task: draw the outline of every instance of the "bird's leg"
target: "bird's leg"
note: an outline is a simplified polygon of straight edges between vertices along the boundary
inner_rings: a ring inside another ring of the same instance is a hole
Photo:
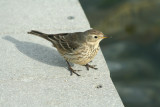
[[[66,60],[66,61],[68,65],[68,69],[70,70],[71,74],[70,75],[74,74],[73,73],[77,75],[77,76],[81,76],[77,73],[76,72],[76,71],[80,71],[81,70],[76,70],[72,69],[72,68],[69,62]]]
[[[94,67],[97,65],[93,65],[85,64],[87,65],[83,65],[87,68],[88,71],[89,69],[90,68],[97,70],[99,68]]]

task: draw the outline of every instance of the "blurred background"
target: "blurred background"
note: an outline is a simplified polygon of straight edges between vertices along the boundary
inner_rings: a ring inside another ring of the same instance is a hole
[[[126,107],[160,107],[160,0],[80,0],[82,6],[92,27],[101,31],[105,34],[112,37],[111,39],[107,39],[101,42],[101,48],[111,73],[111,77],[120,96],[123,102]]]

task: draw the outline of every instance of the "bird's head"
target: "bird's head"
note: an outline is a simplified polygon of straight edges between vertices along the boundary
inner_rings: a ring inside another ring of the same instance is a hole
[[[98,45],[100,41],[106,38],[109,38],[107,36],[103,36],[105,35],[101,32],[97,30],[91,29],[92,30],[88,30],[84,32],[85,34],[85,38],[86,42],[93,43],[98,43]]]

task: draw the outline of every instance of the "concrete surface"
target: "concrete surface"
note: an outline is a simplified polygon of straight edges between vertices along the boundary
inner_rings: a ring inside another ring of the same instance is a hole
[[[70,76],[70,73],[67,69],[67,65],[64,60],[52,46],[49,42],[36,36],[28,35],[27,32],[33,29],[48,33],[70,32],[81,31],[87,30],[91,28],[82,9],[78,1],[76,0],[63,0],[63,2],[60,0],[13,0],[1,0],[0,3],[0,51],[1,49],[0,56],[0,107],[124,107],[117,92],[110,78],[109,71],[103,56],[100,51],[94,60],[93,60],[92,64],[96,64],[100,69],[87,71],[86,68],[75,64],[73,68],[83,70],[78,73],[82,76],[78,77],[76,75]]]

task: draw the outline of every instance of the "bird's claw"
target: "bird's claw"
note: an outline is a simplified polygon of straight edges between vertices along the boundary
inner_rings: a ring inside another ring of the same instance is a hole
[[[71,74],[70,75],[74,74],[73,73],[77,75],[77,76],[81,76],[77,73],[75,72],[78,71],[82,71],[80,70],[75,70],[70,67],[69,68],[70,72],[71,70]]]
[[[72,68],[68,61],[66,59],[66,61],[68,65],[68,69],[70,70],[71,74],[70,73],[71,77],[73,73],[77,75],[77,76],[81,76],[77,73],[75,72],[78,71],[82,71],[80,70],[76,70],[72,69]]]
[[[96,68],[96,65],[92,65],[86,64],[85,66],[87,69],[88,71],[90,67],[91,68],[97,70],[99,68]]]

